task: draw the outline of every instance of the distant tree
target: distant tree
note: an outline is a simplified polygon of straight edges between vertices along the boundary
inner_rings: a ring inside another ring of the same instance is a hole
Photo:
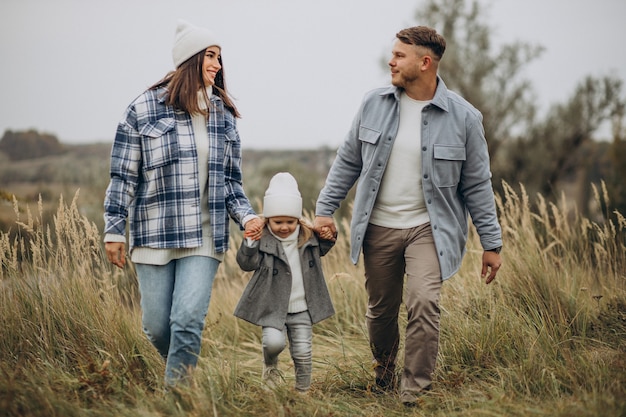
[[[0,141],[0,152],[5,153],[11,160],[20,160],[37,158],[45,156],[63,154],[65,151],[64,147],[54,135],[48,134],[41,134],[35,130],[31,130],[19,132],[15,132],[7,130]]]
[[[590,169],[594,161],[589,157],[593,155],[591,143],[594,135],[604,123],[611,122],[619,124],[623,118],[624,99],[622,95],[623,82],[617,78],[609,76],[598,78],[588,76],[579,84],[571,98],[564,104],[557,104],[552,107],[543,121],[536,123],[527,134],[520,136],[508,146],[505,155],[509,163],[506,169],[501,171],[502,178],[511,183],[522,182],[529,192],[537,192],[547,196],[555,195],[559,192],[558,185],[568,177],[576,182],[578,188],[574,196],[582,213],[587,216],[590,197]],[[614,153],[623,157],[620,145],[616,143]],[[618,165],[620,161],[614,157],[613,161]]]
[[[624,124],[624,118],[626,111],[626,102],[622,101],[620,106],[616,106],[612,119],[612,126],[613,140],[609,152],[610,164],[606,164],[613,168],[605,174],[608,191],[613,200],[613,205],[622,215],[626,216],[626,127]]]
[[[499,189],[502,180],[515,184],[521,182],[530,193],[538,192],[549,198],[559,194],[564,181],[574,182],[576,187],[574,195],[583,213],[587,214],[592,170],[596,168],[595,161],[590,160],[590,155],[599,155],[600,151],[592,142],[601,125],[607,122],[613,123],[615,140],[602,173],[609,189],[619,201],[625,201],[626,187],[623,180],[626,176],[626,148],[622,124],[625,104],[622,92],[622,81],[610,76],[599,78],[588,77],[580,83],[570,100],[564,104],[553,106],[542,120],[538,121],[535,94],[530,81],[522,76],[522,70],[543,53],[544,47],[518,41],[495,48],[492,41],[495,30],[486,23],[488,16],[486,8],[477,0],[429,0],[415,13],[418,23],[436,28],[446,39],[447,47],[439,72],[449,88],[459,93],[481,111],[484,117],[484,126],[492,163],[494,185]]]

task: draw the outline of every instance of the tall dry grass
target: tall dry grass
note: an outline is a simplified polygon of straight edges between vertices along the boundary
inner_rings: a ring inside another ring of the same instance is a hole
[[[622,214],[606,212],[602,222],[583,218],[568,207],[566,199],[550,204],[540,196],[532,203],[522,187],[517,192],[507,184],[497,202],[504,233],[504,265],[495,283],[488,286],[480,281],[481,247],[472,228],[467,256],[459,273],[443,285],[440,349],[433,390],[417,409],[405,410],[393,394],[380,395],[372,386],[371,363],[364,320],[366,302],[361,264],[355,266],[349,261],[348,222],[343,219],[338,244],[324,259],[324,267],[337,314],[314,328],[314,379],[311,393],[304,397],[293,392],[293,371],[287,351],[282,355],[280,365],[287,383],[272,392],[264,389],[260,378],[261,364],[260,329],[233,317],[232,312],[250,275],[239,270],[234,259],[235,250],[229,252],[217,276],[203,340],[202,353],[192,386],[165,393],[162,387],[163,362],[141,333],[137,285],[132,267],[123,272],[110,266],[103,255],[101,236],[94,223],[80,213],[77,194],[68,205],[62,198],[52,222],[44,225],[41,201],[36,215],[14,203],[16,234],[0,231],[0,315],[2,322],[0,342],[0,415],[17,416],[394,416],[406,415],[435,416],[622,416],[626,414],[626,223]],[[610,206],[605,188],[596,191],[598,206]],[[233,247],[237,248],[241,236],[234,232]]]

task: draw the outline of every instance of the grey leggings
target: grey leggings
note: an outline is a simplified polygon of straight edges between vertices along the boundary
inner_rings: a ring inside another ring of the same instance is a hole
[[[266,367],[276,367],[279,355],[284,349],[286,345],[286,335],[289,340],[289,348],[295,369],[295,388],[300,391],[305,391],[310,389],[312,368],[312,325],[310,316],[308,311],[287,315],[285,326],[282,330],[271,327],[263,327],[262,332],[262,338],[264,362]]]

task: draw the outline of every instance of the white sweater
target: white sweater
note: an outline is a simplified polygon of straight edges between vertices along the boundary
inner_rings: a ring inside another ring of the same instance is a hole
[[[400,114],[398,131],[394,143],[371,216],[370,222],[379,226],[397,229],[406,229],[419,226],[428,222],[429,217],[425,204],[422,185],[421,134],[422,109],[430,102],[413,100],[403,92],[400,101]]]
[[[291,292],[288,309],[288,313],[297,313],[308,310],[308,307],[306,301],[302,270],[298,246],[298,239],[300,228],[299,224],[292,234],[285,238],[278,237],[273,232],[272,235],[280,241],[287,257],[291,271],[292,279]]]

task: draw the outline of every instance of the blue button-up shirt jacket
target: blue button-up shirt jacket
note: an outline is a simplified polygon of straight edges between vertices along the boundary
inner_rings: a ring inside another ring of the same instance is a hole
[[[157,248],[194,248],[202,245],[201,204],[208,204],[214,248],[217,253],[224,253],[228,248],[228,215],[240,224],[246,216],[255,214],[244,192],[242,184],[240,140],[236,126],[236,119],[224,106],[222,100],[215,94],[211,96],[210,114],[207,120],[207,130],[209,141],[208,184],[208,201],[200,201],[200,187],[198,175],[198,162],[190,114],[165,105],[165,88],[146,91],[130,104],[118,126],[111,156],[110,181],[105,198],[105,233],[125,235],[127,218],[129,223],[129,246]]]
[[[476,228],[483,248],[492,249],[502,245],[501,228],[498,222],[491,179],[490,164],[481,113],[459,95],[447,89],[442,79],[438,77],[438,83],[435,94],[430,104],[423,109],[421,117],[422,185],[443,279],[447,279],[459,270],[465,252],[468,233],[468,213]],[[374,90],[367,93],[344,141],[338,151],[316,205],[316,216],[331,216],[358,179],[351,224],[351,259],[356,265],[361,251],[363,239],[399,125],[399,115],[400,89],[391,86]]]

